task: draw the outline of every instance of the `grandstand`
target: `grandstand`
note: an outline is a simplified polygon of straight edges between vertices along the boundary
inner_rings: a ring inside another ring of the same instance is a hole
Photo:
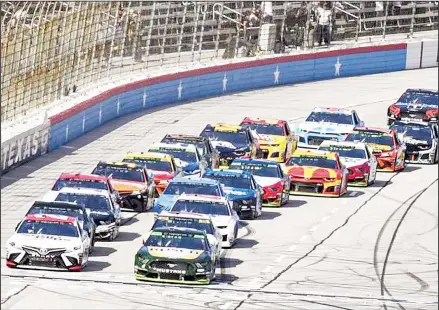
[[[244,20],[248,13],[261,2],[184,2],[178,1],[162,2],[144,1],[116,2],[49,2],[41,1],[15,2],[1,2],[2,43],[1,50],[1,121],[6,122],[14,121],[29,113],[81,90],[85,86],[120,73],[146,72],[167,67],[173,68],[181,64],[207,62],[213,59],[226,57],[224,51],[231,50],[231,57],[238,57],[238,49],[251,31],[258,33],[260,27],[246,27]],[[378,35],[383,37],[395,33],[411,35],[415,32],[427,30],[436,30],[438,23],[438,2],[427,1],[417,2],[402,2],[400,7],[391,2],[384,2],[383,10],[378,11],[374,1],[364,2],[339,2],[333,9],[335,20],[333,39],[340,41]],[[294,15],[302,2],[280,2],[273,2],[273,21],[277,26],[277,36],[283,38],[289,15]],[[301,48],[309,48],[304,40]]]

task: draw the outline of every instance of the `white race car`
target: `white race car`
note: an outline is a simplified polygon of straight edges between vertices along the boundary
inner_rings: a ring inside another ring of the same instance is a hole
[[[377,161],[370,148],[365,143],[359,142],[347,142],[325,141],[319,146],[319,150],[325,151],[338,152],[341,163],[348,169],[347,177],[349,186],[365,186],[365,187],[374,183],[376,179],[377,169]]]
[[[212,248],[215,252],[218,258],[220,256],[220,252],[222,247],[222,236],[218,228],[214,224],[211,216],[203,214],[190,213],[182,212],[170,212],[164,211],[159,214],[155,214],[155,221],[151,229],[152,230],[163,227],[176,227],[197,229],[206,233],[209,242]]]
[[[222,237],[222,248],[229,248],[233,246],[237,238],[239,226],[239,217],[229,200],[223,197],[203,195],[190,195],[182,194],[170,209],[171,212],[186,212],[210,215],[214,224],[219,230]]]
[[[90,209],[90,216],[94,221],[96,225],[95,235],[97,239],[105,239],[112,240],[116,239],[119,233],[119,228],[121,220],[121,212],[120,207],[112,197],[110,193],[106,190],[83,188],[69,188],[65,187],[58,191],[52,191],[48,193],[43,197],[42,201],[59,201],[75,203],[83,206],[87,209]]]
[[[33,269],[67,270],[72,271],[79,271],[83,269],[88,261],[89,249],[91,241],[86,231],[82,230],[76,219],[72,217],[57,215],[33,214],[26,216],[18,226],[16,231],[12,237],[7,241],[6,264],[9,267],[15,267]]]

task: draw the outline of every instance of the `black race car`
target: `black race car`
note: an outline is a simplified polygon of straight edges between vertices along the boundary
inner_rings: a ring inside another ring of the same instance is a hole
[[[87,232],[90,238],[90,253],[92,252],[94,247],[95,241],[95,237],[96,225],[93,220],[90,216],[90,210],[85,209],[85,206],[67,202],[55,202],[35,201],[26,214],[27,215],[42,214],[51,215],[49,214],[58,215],[62,215],[76,218],[78,222],[82,227],[83,230]]]
[[[168,134],[160,141],[163,143],[180,143],[194,145],[198,148],[200,154],[207,162],[209,167],[213,169],[217,168],[219,165],[219,154],[217,150],[213,146],[208,138],[191,135],[175,134]]]
[[[407,89],[397,102],[389,107],[387,112],[388,120],[388,125],[390,125],[396,120],[411,120],[429,122],[437,122],[438,118],[438,91],[434,90],[416,89]]]

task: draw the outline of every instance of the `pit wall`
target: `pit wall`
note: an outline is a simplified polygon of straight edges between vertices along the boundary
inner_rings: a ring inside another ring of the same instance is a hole
[[[438,66],[438,40],[424,40],[415,42],[353,48],[289,56],[283,56],[208,67],[150,78],[123,85],[104,92],[65,111],[49,118],[49,128],[48,151],[53,151],[79,137],[116,118],[131,113],[172,104],[184,103],[210,97],[276,86],[346,77]],[[11,167],[3,165],[2,174],[23,163],[22,157],[9,152],[3,163],[11,163]],[[10,151],[18,148],[9,146]],[[5,155],[2,142],[2,155]],[[19,141],[10,141],[10,145]],[[30,156],[26,161],[35,158]]]

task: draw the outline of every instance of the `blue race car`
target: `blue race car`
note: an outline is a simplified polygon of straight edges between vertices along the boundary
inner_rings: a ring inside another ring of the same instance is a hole
[[[364,122],[360,120],[356,112],[356,111],[348,109],[330,108],[315,108],[307,118],[304,123],[300,124],[296,129],[296,133],[299,137],[298,147],[305,148],[318,148],[321,143],[325,140],[343,141],[348,133],[352,132],[352,130],[358,126],[364,126]]]
[[[262,202],[263,190],[256,182],[251,173],[240,170],[227,170],[217,169],[213,170],[206,170],[202,177],[219,181],[224,186],[224,191],[227,195],[229,200],[233,203],[233,207],[240,217],[241,218],[247,218],[254,219],[258,217],[262,214]]]
[[[182,193],[189,194],[208,195],[212,196],[227,197],[220,183],[220,182],[210,179],[203,178],[181,177],[177,177],[172,179],[160,197],[156,199],[152,210],[156,213],[160,213],[164,210],[168,211]]]

